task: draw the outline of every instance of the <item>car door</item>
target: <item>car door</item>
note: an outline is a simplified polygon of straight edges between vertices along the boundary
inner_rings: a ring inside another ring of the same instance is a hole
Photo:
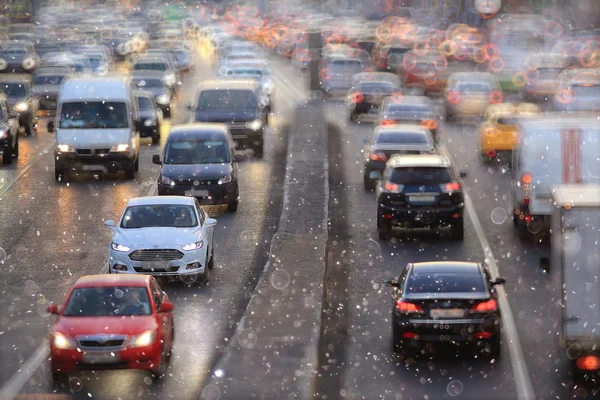
[[[0,106],[2,109],[2,114],[7,116],[6,120],[9,127],[8,129],[13,149],[15,148],[17,141],[18,132],[19,126],[18,119],[14,116],[6,98],[0,99]]]
[[[208,217],[198,201],[199,200],[195,200],[195,205],[199,220],[202,227],[202,231],[205,232],[204,237],[207,243],[207,252],[210,256],[212,250],[213,242],[214,231],[214,227],[206,225],[206,218]]]
[[[162,304],[166,299],[166,295],[161,289],[156,280],[153,277],[150,282],[150,287],[153,299],[154,304],[158,318],[158,323],[160,332],[165,344],[165,348],[169,349],[171,344],[172,338],[172,333],[173,317],[172,313],[168,312],[161,312],[159,311]]]

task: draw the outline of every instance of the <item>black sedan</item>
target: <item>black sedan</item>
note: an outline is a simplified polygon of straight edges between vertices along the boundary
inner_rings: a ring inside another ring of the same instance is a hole
[[[408,264],[398,278],[385,279],[384,283],[392,287],[392,344],[394,353],[408,357],[420,353],[426,344],[448,343],[462,347],[471,347],[476,353],[495,359],[499,357],[501,349],[501,318],[495,286],[505,283],[505,279],[499,278],[492,280],[487,270],[478,262],[425,262]]]
[[[160,143],[161,131],[162,111],[158,107],[155,101],[154,96],[150,91],[134,90],[134,96],[136,99],[138,107],[138,114],[140,122],[139,132],[141,137],[152,137],[152,144],[156,144]]]
[[[221,204],[227,204],[229,211],[237,211],[239,199],[238,180],[238,170],[234,152],[235,146],[231,135],[224,124],[203,123],[179,125],[171,130],[164,148],[164,152],[162,162],[159,155],[153,156],[153,163],[161,165],[161,169],[157,184],[159,195],[175,195],[195,197],[202,204],[212,205]]]

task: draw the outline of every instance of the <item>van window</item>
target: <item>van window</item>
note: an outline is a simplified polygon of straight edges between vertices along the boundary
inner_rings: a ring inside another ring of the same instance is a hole
[[[93,129],[123,129],[129,127],[127,115],[127,108],[125,102],[68,102],[62,104],[59,127],[63,129],[74,129],[78,128]]]

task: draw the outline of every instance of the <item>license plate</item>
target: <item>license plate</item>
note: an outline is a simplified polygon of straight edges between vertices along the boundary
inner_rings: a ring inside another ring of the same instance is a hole
[[[83,362],[89,364],[111,364],[120,361],[120,357],[118,353],[114,352],[110,352],[106,353],[83,353]]]
[[[412,203],[430,203],[435,202],[436,198],[435,196],[409,196],[409,201]]]
[[[141,267],[145,270],[151,271],[154,270],[160,269],[164,269],[168,266],[166,262],[156,261],[145,261],[147,262],[142,262]]]
[[[188,190],[190,191],[185,191],[185,195],[187,196],[196,197],[208,197],[209,195],[209,194],[208,190]]]
[[[82,170],[85,171],[95,171],[104,170],[104,166],[102,165],[88,165],[84,164],[83,166],[82,164]]]
[[[464,309],[454,308],[456,309],[433,309],[429,312],[432,318],[437,318],[441,319],[446,318],[460,318],[464,317],[465,312]]]

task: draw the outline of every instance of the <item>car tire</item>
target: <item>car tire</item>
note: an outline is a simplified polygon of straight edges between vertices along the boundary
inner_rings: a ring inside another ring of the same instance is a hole
[[[5,148],[2,157],[2,164],[5,165],[10,165],[12,162],[13,150],[11,145],[9,143]]]
[[[364,189],[367,191],[374,191],[376,187],[376,180],[371,179],[366,175],[365,175],[363,180],[364,182]]]
[[[380,240],[386,241],[390,240],[392,231],[392,227],[391,222],[387,221],[383,221],[378,218],[377,229],[378,227],[378,236]]]
[[[523,220],[525,219],[518,218],[517,222],[517,226],[518,236],[520,240],[526,242],[530,240],[533,236],[529,231],[527,225],[527,223]]]
[[[169,357],[167,357],[167,354],[163,352],[161,355],[161,358],[157,367],[151,371],[152,373],[152,379],[155,380],[159,380],[163,378],[166,374],[168,367],[169,361]]]
[[[254,156],[257,158],[263,158],[264,156],[264,142],[262,138],[259,143],[260,144],[253,145],[252,150],[253,148],[254,154]]]
[[[130,162],[125,169],[125,174],[127,179],[130,179],[128,180],[134,179],[135,175],[135,162]]]
[[[227,208],[229,212],[236,212],[238,208],[239,201],[237,200],[233,201],[235,202],[229,203],[227,204]]]
[[[464,221],[462,216],[460,219],[452,223],[450,228],[451,230],[451,235],[454,240],[463,240],[464,238]]]
[[[489,349],[488,358],[492,359],[497,360],[500,358],[501,352],[501,341],[500,334],[495,334],[497,335],[493,336],[489,343]]]
[[[214,265],[214,244],[213,244],[213,248],[212,246],[210,256],[209,260],[207,264],[207,268],[211,270],[213,269]],[[214,240],[213,238],[213,243],[214,243]]]
[[[58,168],[55,164],[55,180],[58,182],[65,182],[69,180],[69,177],[68,168],[64,169]]]
[[[138,155],[134,162],[134,169],[136,172],[139,171],[139,155]]]
[[[171,111],[170,107],[163,110],[163,117],[166,118],[171,118]]]
[[[152,144],[154,145],[158,145],[160,141],[161,135],[160,125],[158,125],[157,128],[157,134],[156,132],[153,136],[152,134]]]
[[[209,268],[204,268],[204,271],[202,275],[200,275],[200,278],[198,283],[201,285],[204,285],[208,283],[210,277],[210,273]]]
[[[19,139],[18,134],[16,138],[15,147],[13,149],[13,156],[16,158],[20,157],[19,156]]]
[[[401,344],[402,339],[401,332],[393,326],[392,327],[392,353],[397,356],[402,356],[404,353],[404,351]],[[391,321],[394,321],[393,317]],[[392,313],[394,312],[393,310]]]
[[[33,131],[32,123],[30,123],[24,126],[24,132],[26,136],[31,136]]]
[[[516,209],[513,209],[513,214],[512,219],[514,228],[515,227],[517,227],[519,222],[519,217],[517,213],[516,214]]]
[[[358,116],[355,112],[351,112],[350,115],[350,121],[354,122],[358,122]]]

